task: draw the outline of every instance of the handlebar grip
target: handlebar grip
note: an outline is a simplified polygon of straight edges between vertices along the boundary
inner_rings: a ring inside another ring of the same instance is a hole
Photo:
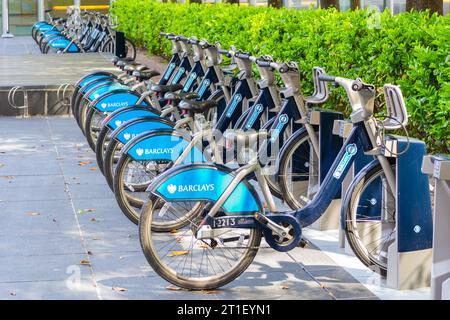
[[[324,74],[322,74],[318,76],[318,80],[320,81],[331,82],[335,82],[336,77],[335,76],[331,76]]]
[[[237,52],[236,54],[235,52],[235,57],[242,59],[250,59],[251,54],[239,52]]]
[[[177,36],[176,39],[178,41],[180,41],[187,42],[188,40],[189,39],[183,36]]]
[[[258,59],[254,62],[260,67],[271,67],[271,61],[261,60],[262,59]]]

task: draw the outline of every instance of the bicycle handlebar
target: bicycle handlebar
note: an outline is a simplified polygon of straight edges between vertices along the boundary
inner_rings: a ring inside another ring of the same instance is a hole
[[[374,86],[372,85],[363,83],[361,79],[357,77],[357,79],[353,81],[351,85],[351,89],[356,92],[358,92],[364,90],[373,90]],[[338,77],[328,75],[324,74],[320,74],[318,78],[319,81],[333,82],[338,85],[339,84],[341,84],[337,80]]]
[[[229,50],[221,49],[218,50],[219,53],[228,56],[226,57],[231,57],[232,55]]]
[[[334,76],[330,76],[325,74],[321,74],[318,76],[318,80],[320,81],[329,82],[335,82],[336,77]]]
[[[236,57],[240,59],[247,59],[251,60],[250,58],[252,57],[250,53],[238,52],[237,52],[233,55]]]

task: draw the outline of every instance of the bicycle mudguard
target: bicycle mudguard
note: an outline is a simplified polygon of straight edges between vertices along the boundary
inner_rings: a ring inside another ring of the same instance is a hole
[[[127,90],[129,88],[118,83],[113,79],[105,78],[88,85],[87,85],[86,89],[87,91],[82,93],[84,93],[86,98],[91,102],[98,98],[102,95],[108,92],[121,89]]]
[[[39,31],[42,33],[43,32],[51,30],[55,27],[54,26],[50,24],[45,24],[38,26],[37,29]]]
[[[106,125],[109,129],[114,130],[129,121],[134,119],[148,116],[152,116],[159,117],[160,115],[160,111],[151,107],[146,107],[133,105],[133,106],[122,108],[114,111],[105,118],[102,124],[102,127]]]
[[[119,88],[115,88],[102,94],[95,99],[90,105],[92,107],[101,112],[111,112],[120,108],[127,107],[132,105],[136,105],[141,98],[139,94],[133,91],[128,89]],[[143,101],[139,104],[147,107],[147,102]]]
[[[93,82],[93,81],[105,78],[115,78],[117,77],[113,74],[109,72],[103,71],[97,71],[99,72],[94,72],[84,76],[77,81],[75,85],[75,87],[81,88],[88,84],[89,83]]]
[[[379,165],[379,161],[376,159],[368,163],[365,167],[361,169],[353,179],[348,188],[345,194],[345,196],[342,202],[340,215],[340,219],[341,229],[344,230],[346,229],[346,209],[350,204],[351,197],[355,188],[363,177],[376,166]],[[368,210],[369,206],[368,206],[362,209]],[[382,201],[378,201],[379,204]],[[366,215],[369,216],[371,215]]]
[[[172,129],[174,125],[173,123],[165,119],[161,118],[157,116],[148,116],[134,119],[128,121],[113,131],[111,135],[111,139],[114,139],[124,144],[128,143],[132,139],[140,135],[140,134],[154,130],[165,129]]]
[[[222,165],[214,164],[189,164],[172,167],[157,177],[146,190],[161,197],[167,201],[189,201],[196,202],[200,200],[209,201],[213,202],[217,201],[234,179],[236,173],[229,168]],[[225,202],[222,207],[225,213],[238,213],[247,214],[263,211],[263,207],[257,194],[253,187],[246,180],[239,182]]]
[[[156,131],[148,131],[131,140],[124,147],[122,151],[137,161],[176,161],[190,143],[191,139],[190,135],[174,129],[159,129]],[[190,150],[189,154],[183,161],[183,163],[204,162],[206,161],[201,149],[195,147]]]
[[[61,32],[58,30],[50,30],[43,33],[43,35],[44,39],[48,39],[53,36],[60,35],[61,35]]]
[[[50,24],[46,21],[38,21],[40,22],[36,22],[32,27],[32,29],[36,28],[37,27],[45,25],[49,25]]]
[[[72,53],[76,53],[80,52],[80,50],[77,45],[76,45],[69,40],[65,38],[59,38],[49,42],[50,47],[51,47],[55,49],[64,49],[68,48],[67,51],[67,52]]]

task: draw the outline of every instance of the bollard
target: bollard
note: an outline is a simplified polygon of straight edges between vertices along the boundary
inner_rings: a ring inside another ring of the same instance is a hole
[[[14,35],[10,33],[9,26],[9,5],[8,0],[2,0],[2,38],[12,38],[15,36]]]
[[[450,156],[428,155],[423,158],[422,168],[422,172],[429,175],[433,178],[434,190],[434,219],[433,242],[433,251],[431,280],[431,298],[437,300],[445,299],[450,301],[450,209]]]
[[[120,58],[125,58],[126,56],[126,51],[125,36],[123,32],[117,31],[116,30],[115,43],[115,56],[119,57]]]

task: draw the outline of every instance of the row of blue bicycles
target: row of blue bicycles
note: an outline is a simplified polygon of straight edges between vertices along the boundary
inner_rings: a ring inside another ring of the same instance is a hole
[[[278,63],[269,55],[257,57],[234,48],[229,49],[192,37],[162,33],[161,37],[172,43],[172,56],[162,74],[130,59],[112,58],[118,72],[97,71],[86,75],[76,83],[71,103],[72,112],[89,145],[96,153],[98,165],[125,216],[139,226],[140,242],[148,262],[161,277],[180,287],[197,290],[217,288],[231,282],[248,268],[259,250],[273,249],[284,252],[307,245],[301,231],[322,217],[334,199],[341,198],[342,184],[358,157],[371,157],[369,161],[354,174],[342,200],[341,223],[349,245],[360,261],[382,275],[386,274],[388,260],[387,249],[395,241],[397,225],[395,207],[397,172],[394,157],[389,157],[385,152],[389,136],[385,132],[391,130],[405,130],[408,118],[402,94],[398,86],[387,84],[383,87],[386,110],[384,120],[374,118],[375,87],[358,79],[350,79],[328,75],[320,66],[312,69],[314,91],[309,97],[303,94],[300,84],[300,70],[294,61]],[[346,121],[341,113],[319,109],[330,98],[329,84],[344,88],[352,112]],[[332,129],[337,120],[346,123],[352,128],[344,139]]]
[[[63,54],[68,53],[81,53],[98,52],[108,54],[115,54],[117,45],[116,36],[117,34],[115,30],[116,24],[109,14],[102,14],[98,12],[85,11],[81,11],[79,7],[69,6],[65,17],[52,17],[52,9],[46,10],[47,20],[37,22],[32,26],[31,35],[38,45],[42,53],[46,54],[53,53]],[[128,39],[123,39],[124,43],[123,56],[133,59],[136,59],[136,49],[133,43]]]

